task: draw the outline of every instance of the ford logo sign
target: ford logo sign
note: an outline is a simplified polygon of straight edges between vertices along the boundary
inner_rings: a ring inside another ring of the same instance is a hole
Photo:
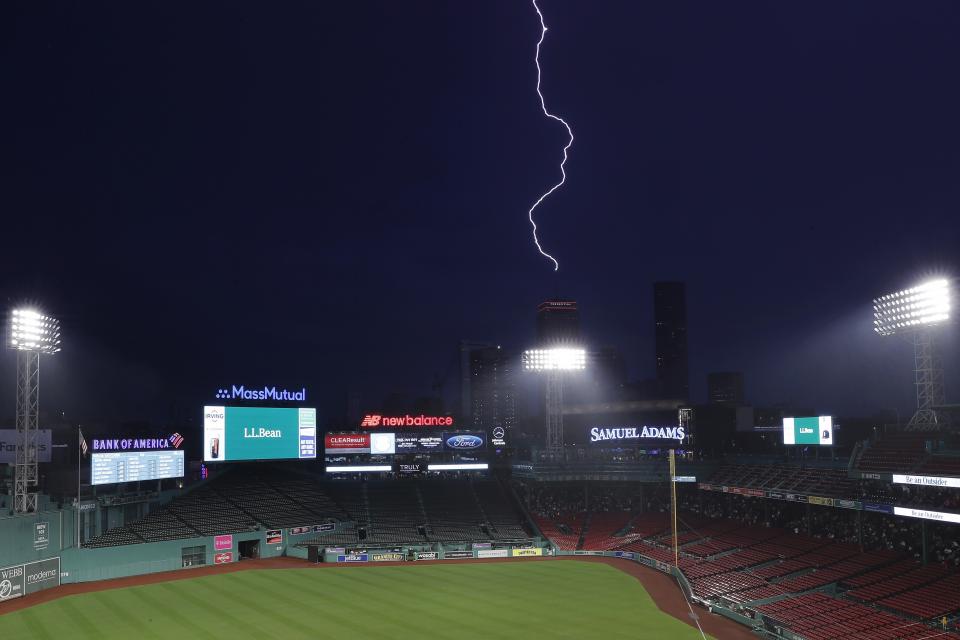
[[[481,447],[483,444],[483,439],[474,435],[456,435],[451,437],[446,440],[447,446],[454,449],[473,449]]]

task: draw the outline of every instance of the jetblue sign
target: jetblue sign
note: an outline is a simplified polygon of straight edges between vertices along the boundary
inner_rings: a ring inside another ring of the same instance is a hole
[[[686,436],[684,427],[665,427],[643,426],[641,427],[594,427],[590,429],[590,442],[649,439],[654,440],[674,439],[682,441]]]
[[[263,400],[286,401],[305,401],[305,387],[299,390],[279,389],[276,387],[269,387],[265,386],[261,389],[248,389],[242,385],[239,386],[233,385],[229,389],[225,388],[218,389],[215,398],[220,399],[245,400]]]

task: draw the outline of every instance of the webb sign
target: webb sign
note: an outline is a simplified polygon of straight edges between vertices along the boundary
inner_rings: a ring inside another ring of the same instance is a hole
[[[24,564],[16,565],[0,569],[0,602],[12,599],[60,585],[60,557],[48,559]]]

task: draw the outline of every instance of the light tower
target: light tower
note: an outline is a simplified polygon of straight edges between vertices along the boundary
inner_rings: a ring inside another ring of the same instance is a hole
[[[566,373],[586,369],[586,351],[581,348],[560,347],[556,348],[536,349],[525,350],[522,356],[523,369],[546,375],[546,400],[545,404],[546,424],[546,445],[548,450],[557,451],[563,448],[563,416],[562,412],[563,394],[563,380]]]
[[[15,467],[15,492],[14,507],[16,513],[31,513],[37,510],[38,465],[37,461],[38,445],[39,367],[40,354],[52,354],[60,351],[60,331],[58,321],[33,309],[21,308],[12,310],[10,317],[8,347],[17,351],[17,402],[16,415],[17,445]]]
[[[940,409],[945,403],[942,361],[935,340],[934,328],[949,322],[951,317],[951,282],[946,279],[937,279],[900,291],[885,295],[873,300],[875,333],[883,336],[902,335],[910,338],[914,344],[915,358],[914,368],[917,402],[917,408],[906,427],[912,430],[937,430],[946,420]]]

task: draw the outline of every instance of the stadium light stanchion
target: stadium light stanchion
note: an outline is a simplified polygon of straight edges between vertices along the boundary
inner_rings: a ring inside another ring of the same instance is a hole
[[[570,372],[581,371],[586,368],[586,351],[579,347],[554,347],[525,350],[522,355],[522,366],[524,370],[531,371],[545,376],[546,386],[545,412],[546,428],[546,445],[548,450],[555,452],[562,450],[563,444],[563,416],[562,412],[564,375]]]
[[[678,534],[677,517],[676,484],[676,472],[675,449],[669,449],[669,468],[671,488],[671,503],[672,521],[673,547],[675,559],[675,567],[679,570]]]
[[[37,455],[38,451],[39,363],[41,354],[53,354],[60,351],[60,330],[58,321],[31,308],[15,308],[10,312],[7,347],[17,351],[17,389],[16,412],[17,445],[15,461],[15,488],[14,507],[15,513],[33,513],[37,511],[38,460]]]
[[[912,340],[914,347],[914,369],[917,403],[917,407],[907,426],[908,430],[937,430],[944,421],[942,410],[945,400],[942,362],[935,338],[935,329],[950,322],[953,291],[953,283],[950,279],[942,278],[925,282],[911,288],[884,295],[873,300],[874,330],[878,335],[887,336],[902,335]]]

